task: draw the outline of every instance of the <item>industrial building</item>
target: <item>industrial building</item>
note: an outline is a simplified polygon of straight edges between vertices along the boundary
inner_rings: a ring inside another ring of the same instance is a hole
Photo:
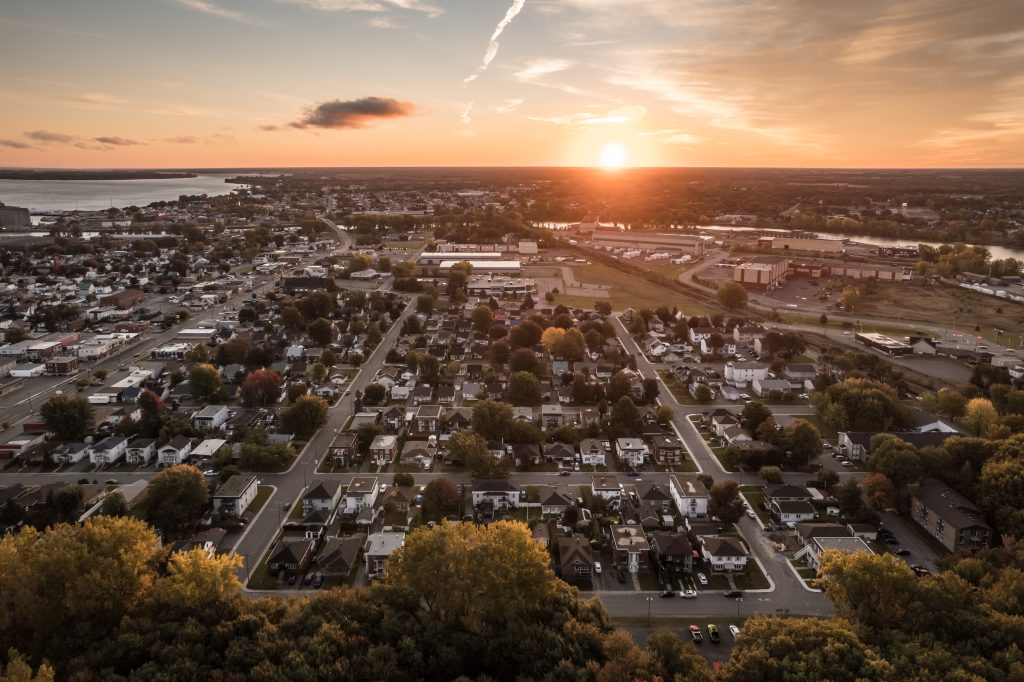
[[[0,226],[5,227],[31,227],[31,221],[28,209],[0,204]]]
[[[508,258],[508,254],[495,251],[487,252],[443,251],[421,253],[418,259],[417,264],[422,267],[433,267],[440,266],[443,262],[455,260],[480,261],[499,261]]]
[[[751,289],[767,290],[775,288],[783,283],[789,271],[789,260],[781,257],[759,257],[733,267],[733,279],[746,288]]]
[[[844,245],[841,240],[816,237],[780,237],[771,236],[758,239],[758,245],[763,248],[768,248],[774,250],[788,250],[817,252],[840,253],[844,251]]]
[[[528,278],[495,276],[471,275],[467,284],[467,293],[474,296],[513,297],[519,297],[536,293],[536,283],[534,279]]]
[[[592,234],[593,245],[609,248],[635,249],[653,251],[665,251],[688,254],[694,256],[699,256],[705,254],[705,245],[711,238],[698,235],[636,231],[602,230],[597,230]]]
[[[434,269],[439,276],[445,276],[459,263],[468,262],[471,267],[471,273],[480,274],[513,275],[521,274],[521,264],[519,260],[504,260],[496,259],[480,260],[474,259],[444,260]]]
[[[856,340],[864,345],[875,349],[892,356],[906,355],[913,353],[913,349],[908,343],[877,333],[858,333],[855,337]]]

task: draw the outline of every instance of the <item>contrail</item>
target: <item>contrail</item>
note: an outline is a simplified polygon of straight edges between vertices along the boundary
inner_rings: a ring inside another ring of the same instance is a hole
[[[507,11],[504,17],[497,25],[490,39],[482,61],[479,67],[471,74],[464,79],[464,83],[468,83],[478,78],[481,73],[485,71],[498,52],[499,44],[497,40],[505,29],[524,7],[526,0],[513,0],[513,4]]]
[[[474,105],[475,101],[470,101],[463,109],[460,116],[461,123],[467,124],[471,123],[471,119],[470,114]]]

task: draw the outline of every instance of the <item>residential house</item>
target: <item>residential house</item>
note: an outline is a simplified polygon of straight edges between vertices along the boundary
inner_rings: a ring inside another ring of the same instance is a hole
[[[89,447],[89,454],[91,463],[98,465],[112,464],[120,459],[124,456],[127,449],[127,438],[120,436],[110,436]]]
[[[555,486],[545,487],[539,490],[542,515],[547,516],[551,515],[560,516],[573,504],[572,494],[565,490],[560,490]]]
[[[606,452],[602,442],[599,439],[587,438],[580,441],[579,446],[580,461],[582,465],[601,466],[606,466]]]
[[[136,438],[129,442],[126,449],[126,462],[130,464],[144,465],[148,465],[151,459],[155,456],[156,450],[156,441],[153,439],[148,439]]]
[[[621,494],[621,487],[615,476],[607,475],[596,475],[592,477],[591,490],[593,497],[602,499],[606,502],[619,499]]]
[[[175,437],[165,445],[160,447],[157,452],[159,466],[174,466],[182,463],[190,456],[194,445],[193,439],[180,435]]]
[[[648,567],[651,547],[643,529],[634,525],[614,525],[609,527],[613,554],[618,565],[625,565],[630,573],[637,573],[640,569]]]
[[[646,446],[640,438],[618,438],[615,442],[618,459],[623,462],[634,468],[638,467],[644,463],[646,458],[647,450]]]
[[[212,496],[213,509],[223,515],[241,516],[256,497],[258,490],[258,480],[256,476],[251,474],[235,474],[222,484]]]
[[[983,514],[971,501],[938,479],[926,477],[920,483],[911,500],[911,516],[917,523],[953,553],[958,553],[962,551],[975,552],[988,546],[991,542],[992,528],[985,523]]]
[[[376,436],[371,443],[369,450],[370,456],[373,462],[379,466],[385,466],[389,464],[394,460],[397,453],[397,436],[389,434],[385,434]]]
[[[80,462],[89,452],[89,444],[77,442],[72,442],[63,445],[53,452],[53,462],[60,464],[72,464]]]
[[[589,540],[581,534],[574,534],[570,537],[560,536],[558,540],[560,574],[565,579],[592,575],[594,568],[594,561]]]
[[[336,511],[342,496],[342,487],[339,481],[324,480],[315,483],[308,487],[302,498],[302,509],[304,515],[316,510],[330,513]]]
[[[723,427],[721,437],[730,445],[735,444],[739,442],[752,440],[751,436],[738,424]]]
[[[385,505],[393,505],[394,510],[398,512],[407,514],[414,504],[414,501],[418,493],[416,487],[410,486],[390,486],[384,496],[383,501]]]
[[[745,387],[747,383],[757,380],[762,381],[768,378],[768,373],[770,368],[769,364],[756,361],[730,361],[725,365],[724,376],[725,381],[734,386],[741,388]]]
[[[562,405],[557,403],[547,403],[541,406],[541,425],[543,430],[551,430],[556,429],[563,425],[564,421],[564,414]]]
[[[328,449],[328,455],[339,465],[346,466],[352,462],[357,454],[358,450],[358,439],[356,434],[351,432],[342,432],[335,437]]]
[[[274,548],[267,560],[267,570],[270,575],[276,576],[282,573],[289,575],[296,575],[305,571],[312,560],[315,543],[314,539],[282,539]]]
[[[651,544],[652,556],[661,568],[672,574],[684,573],[688,574],[692,572],[693,564],[693,551],[686,533],[660,531],[656,531],[651,534]]]
[[[857,552],[874,553],[861,537],[840,537],[816,536],[809,539],[805,545],[794,556],[794,560],[805,559],[810,567],[816,571],[820,565],[820,558],[825,551],[836,551],[847,554]]]
[[[356,476],[351,481],[348,488],[345,493],[344,502],[346,509],[350,509],[356,511],[360,511],[365,508],[373,506],[376,501],[378,493],[378,479],[373,476]]]
[[[191,460],[198,465],[212,462],[213,458],[221,449],[227,445],[227,441],[223,439],[212,438],[210,439],[205,439],[195,446],[191,454]]]
[[[838,433],[837,443],[839,452],[853,460],[866,460],[870,453],[870,439],[880,432],[866,431],[847,431]],[[947,439],[958,434],[955,430],[949,431],[937,428],[927,432],[898,432],[892,434],[918,448],[933,446],[941,447]],[[942,421],[936,423],[946,426]]]
[[[752,390],[758,397],[765,398],[770,398],[781,397],[789,394],[792,388],[789,381],[781,379],[766,379],[754,379],[752,382]]]
[[[229,419],[229,412],[227,406],[223,405],[210,405],[205,407],[199,412],[194,415],[192,419],[194,427],[201,430],[212,429],[218,429]]]
[[[749,556],[748,552],[738,538],[711,536],[701,537],[701,554],[705,561],[712,567],[712,571],[718,572],[727,571],[741,571],[745,569]]]
[[[577,460],[577,456],[574,446],[563,443],[553,443],[544,445],[544,460],[554,462],[561,468],[572,468]]]
[[[393,405],[384,409],[382,413],[382,422],[387,430],[393,432],[397,432],[404,428],[406,419],[406,409],[404,405]]]
[[[415,420],[415,426],[418,433],[436,434],[440,432],[442,423],[443,408],[439,405],[420,405],[416,411]]]
[[[709,492],[696,474],[674,474],[669,477],[669,492],[678,510],[683,516],[693,518],[706,517],[708,513],[708,506],[710,497]]]
[[[408,466],[415,466],[422,469],[428,469],[431,465],[436,448],[431,447],[427,441],[406,440],[404,444],[400,457],[401,464]]]
[[[816,510],[810,502],[803,500],[772,500],[769,504],[769,512],[780,522],[788,525],[813,520],[817,515]]]
[[[767,332],[765,328],[759,325],[736,325],[733,330],[733,339],[737,344],[747,346],[752,346],[756,340],[764,338]]]
[[[467,408],[455,408],[448,413],[445,419],[445,428],[454,432],[461,429],[470,428],[472,423],[472,410]]]
[[[489,507],[494,510],[516,508],[520,505],[521,491],[518,487],[506,480],[480,480],[474,484],[471,495],[473,507]]]
[[[359,534],[350,536],[327,538],[317,560],[317,570],[326,577],[337,579],[344,579],[353,576],[359,561],[359,555],[367,539],[365,535]]]
[[[364,555],[367,577],[372,580],[382,578],[386,573],[386,563],[393,552],[404,545],[405,533],[399,532],[382,531],[370,534],[367,538]]]
[[[791,484],[780,484],[767,489],[765,495],[767,499],[775,501],[792,500],[809,500],[814,497],[806,487]]]
[[[685,458],[685,447],[681,440],[673,434],[656,435],[651,439],[653,446],[655,460],[658,464],[665,465],[669,465],[680,464]]]

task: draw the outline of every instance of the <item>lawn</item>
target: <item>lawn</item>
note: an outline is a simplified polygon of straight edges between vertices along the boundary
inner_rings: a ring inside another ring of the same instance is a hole
[[[740,574],[734,575],[734,581],[737,588],[741,590],[766,589],[770,587],[770,583],[767,579],[757,563],[753,561],[748,561],[746,571]]]
[[[742,496],[746,499],[749,505],[755,512],[763,524],[768,524],[773,522],[771,518],[763,508],[764,498],[763,492],[757,491],[741,491]]]
[[[273,486],[261,486],[263,485],[257,487],[257,494],[256,496],[249,505],[246,511],[246,516],[252,518],[256,516],[266,503],[273,492]]]
[[[663,589],[661,583],[657,574],[652,572],[638,572],[637,575],[641,590],[646,591],[659,591]]]
[[[684,405],[697,405],[691,396],[686,385],[681,381],[669,370],[665,369],[660,369],[658,374],[677,402]]]
[[[654,309],[661,306],[676,306],[689,315],[699,315],[708,313],[708,309],[679,292],[661,285],[650,282],[632,274],[601,263],[594,262],[590,264],[563,264],[572,269],[578,282],[583,283],[611,285],[608,299],[560,295],[556,296],[556,303],[577,305],[589,309],[593,308],[594,301],[609,299],[615,309],[622,309],[627,307]]]
[[[818,430],[822,438],[830,442],[835,443],[839,433],[833,428],[827,426],[819,415],[815,414],[805,414],[798,417],[814,425]]]
[[[248,582],[248,588],[256,590],[268,590],[277,589],[279,585],[278,578],[270,575],[267,569],[267,555],[261,559],[260,563],[252,573]]]

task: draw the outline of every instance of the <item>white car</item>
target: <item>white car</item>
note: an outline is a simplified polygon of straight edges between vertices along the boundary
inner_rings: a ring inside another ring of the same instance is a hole
[[[594,572],[597,576],[602,574],[602,567],[600,562],[595,562],[594,565]]]
[[[847,460],[840,462],[841,466],[849,468],[853,467],[854,465],[851,461]]]
[[[387,484],[381,484],[379,487],[379,493],[383,493],[386,492],[387,488]]]
[[[748,508],[745,511],[746,516],[752,519],[756,519],[756,514],[753,510]]]
[[[734,638],[738,636],[740,632],[740,628],[738,626],[734,625],[730,625],[729,627],[729,631],[730,633]]]
[[[739,399],[744,400],[750,400],[750,395],[744,393],[739,395]]]
[[[707,577],[702,573],[698,573],[697,578],[701,585],[705,586],[709,585]]]

